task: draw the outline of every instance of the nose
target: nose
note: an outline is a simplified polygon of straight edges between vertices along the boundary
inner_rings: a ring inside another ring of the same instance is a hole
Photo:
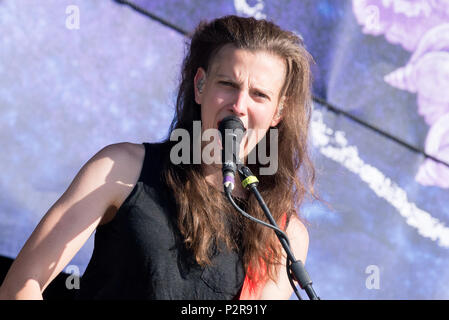
[[[246,90],[238,90],[234,99],[233,103],[231,107],[231,111],[236,115],[239,116],[243,116],[247,114],[248,105],[249,101],[247,92],[244,91]]]

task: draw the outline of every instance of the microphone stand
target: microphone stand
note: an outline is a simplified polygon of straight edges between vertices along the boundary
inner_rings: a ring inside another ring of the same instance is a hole
[[[225,185],[225,192],[232,205],[241,213],[252,220],[263,224],[264,225],[273,229],[279,240],[287,255],[287,260],[286,267],[290,282],[299,300],[302,300],[291,278],[293,276],[303,290],[305,290],[310,300],[320,300],[320,299],[315,292],[312,286],[312,282],[301,260],[296,260],[290,248],[290,244],[286,235],[278,226],[271,213],[264,201],[257,188],[258,180],[247,167],[243,165],[239,165],[238,171],[242,181],[242,186],[247,189],[248,189],[254,194],[270,224],[264,222],[253,217],[242,210],[233,200],[231,195],[233,186]]]

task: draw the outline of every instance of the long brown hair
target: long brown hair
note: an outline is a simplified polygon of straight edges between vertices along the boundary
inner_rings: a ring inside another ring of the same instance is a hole
[[[176,103],[176,111],[169,132],[181,128],[186,129],[193,138],[193,121],[201,121],[200,107],[194,100],[194,77],[197,69],[201,67],[207,72],[216,53],[226,44],[231,44],[237,48],[255,51],[262,50],[281,57],[285,61],[287,73],[280,95],[285,97],[282,119],[276,127],[278,131],[278,169],[275,174],[258,176],[260,183],[258,188],[276,221],[281,221],[282,215],[287,214],[287,221],[299,211],[299,207],[307,193],[314,195],[313,186],[315,175],[314,168],[308,156],[307,146],[308,134],[311,112],[311,79],[310,64],[313,60],[298,36],[291,32],[283,30],[272,22],[234,16],[226,16],[209,22],[201,22],[192,35],[188,51],[183,62],[181,78]],[[225,198],[224,194],[205,182],[201,164],[192,164],[192,155],[190,164],[168,164],[164,173],[166,182],[173,191],[178,210],[178,226],[185,240],[187,247],[193,251],[197,262],[201,265],[210,264],[211,247],[224,243],[228,249],[237,249],[242,253],[245,270],[251,269],[250,277],[266,276],[275,280],[275,271],[282,258],[279,242],[272,230],[241,217]],[[248,199],[241,201],[247,212],[262,220],[266,219],[255,198],[251,194]],[[261,166],[258,162],[249,166],[256,175]],[[165,143],[174,145],[167,137]],[[265,139],[270,151],[269,139]],[[222,223],[225,216],[227,223]]]

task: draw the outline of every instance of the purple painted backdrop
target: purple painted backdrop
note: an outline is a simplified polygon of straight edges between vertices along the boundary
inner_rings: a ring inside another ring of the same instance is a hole
[[[166,26],[114,1],[60,0],[41,0],[38,5],[25,0],[0,1],[0,103],[1,175],[0,182],[0,254],[14,258],[43,215],[65,190],[78,170],[94,153],[107,144],[123,141],[139,142],[159,140],[165,135],[173,113],[173,102],[186,38]],[[318,169],[317,190],[327,203],[305,203],[300,212],[309,221],[310,245],[306,266],[314,282],[314,288],[323,299],[449,299],[449,244],[448,167],[431,161],[414,151],[316,103],[312,124],[313,158]],[[449,9],[446,1],[426,0],[404,1],[345,1],[341,0],[271,1],[266,0],[202,1],[173,0],[163,1],[135,0],[136,4],[167,21],[191,32],[200,20],[231,14],[270,19],[302,36],[314,59],[314,94],[324,100],[391,135],[444,161],[449,162],[449,98],[448,94],[449,56]],[[69,265],[84,271],[92,250],[92,237]]]

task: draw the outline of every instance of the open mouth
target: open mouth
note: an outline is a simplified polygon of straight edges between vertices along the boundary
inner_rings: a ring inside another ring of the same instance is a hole
[[[214,128],[219,129],[220,124],[223,119],[216,122],[216,127]],[[243,125],[244,129],[244,132],[248,131],[246,130],[248,129],[244,126],[246,125]]]

